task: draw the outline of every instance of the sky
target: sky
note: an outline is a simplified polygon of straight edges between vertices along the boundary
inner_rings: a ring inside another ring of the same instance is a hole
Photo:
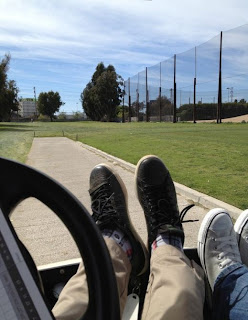
[[[90,80],[98,63],[102,61],[105,65],[112,64],[123,78],[127,79],[160,62],[168,59],[174,55],[182,53],[217,37],[221,31],[226,31],[248,23],[248,0],[172,0],[154,0],[150,1],[142,0],[8,0],[0,0],[0,60],[6,52],[11,54],[11,60],[8,78],[16,81],[20,91],[19,96],[25,98],[34,96],[35,86],[37,98],[40,92],[53,90],[60,93],[62,100],[65,104],[61,107],[61,111],[68,112],[82,111],[80,94]]]

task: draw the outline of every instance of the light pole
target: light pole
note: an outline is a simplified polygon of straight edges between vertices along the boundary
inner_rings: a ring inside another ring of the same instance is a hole
[[[225,88],[228,90],[228,103],[229,101],[229,92],[230,88],[229,87]]]

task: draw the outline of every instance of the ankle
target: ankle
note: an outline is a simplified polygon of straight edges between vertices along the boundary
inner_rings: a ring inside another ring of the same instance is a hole
[[[121,230],[117,228],[118,229],[112,230],[114,229],[104,229],[102,232],[103,237],[113,239],[122,249],[127,255],[128,259],[131,260],[133,251],[130,242],[127,237]]]
[[[153,242],[151,248],[152,252],[158,247],[164,245],[171,245],[176,247],[182,251],[183,251],[182,241],[180,237],[176,235],[167,233],[161,233],[163,234],[158,234],[156,238]]]

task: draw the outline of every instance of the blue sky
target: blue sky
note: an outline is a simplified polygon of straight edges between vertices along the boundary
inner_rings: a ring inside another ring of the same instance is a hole
[[[117,72],[125,79],[132,76],[145,69],[171,57],[201,44],[218,35],[221,30],[225,31],[247,23],[248,1],[244,0],[176,0],[172,1],[162,0],[126,0],[121,1],[113,0],[36,0],[0,0],[0,58],[9,51],[12,57],[8,78],[16,80],[22,97],[33,97],[33,87],[36,87],[37,97],[40,92],[52,90],[59,92],[65,104],[60,110],[67,112],[81,110],[80,94],[91,78],[97,64],[102,60],[105,65],[113,64]]]

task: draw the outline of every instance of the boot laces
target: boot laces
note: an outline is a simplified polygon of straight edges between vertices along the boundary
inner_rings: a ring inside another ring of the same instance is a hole
[[[93,214],[92,216],[95,221],[99,224],[103,222],[105,223],[115,219],[116,217],[116,212],[114,202],[114,192],[111,193],[110,189],[109,191],[109,184],[103,184],[91,194],[92,202],[91,206]]]
[[[199,221],[199,219],[184,220],[184,218],[187,213],[191,208],[195,206],[195,204],[191,204],[187,206],[183,209],[182,210],[179,215],[179,218],[181,223],[194,222]]]
[[[149,212],[150,222],[151,220],[151,226],[152,230],[158,230],[156,229],[165,224],[176,225],[180,220],[179,215],[174,215],[175,207],[173,207],[174,200],[170,198],[168,194],[165,193],[161,186],[154,186],[144,185],[144,200],[145,205]]]
[[[186,214],[195,204],[188,205],[183,209],[179,215],[174,214],[175,209],[175,205],[173,206],[174,201],[165,191],[161,186],[153,186],[145,185],[144,190],[145,206],[149,210],[149,214],[151,221],[152,226],[152,230],[157,230],[161,226],[165,224],[176,225],[182,223],[199,221],[199,219],[191,220],[183,220]]]

